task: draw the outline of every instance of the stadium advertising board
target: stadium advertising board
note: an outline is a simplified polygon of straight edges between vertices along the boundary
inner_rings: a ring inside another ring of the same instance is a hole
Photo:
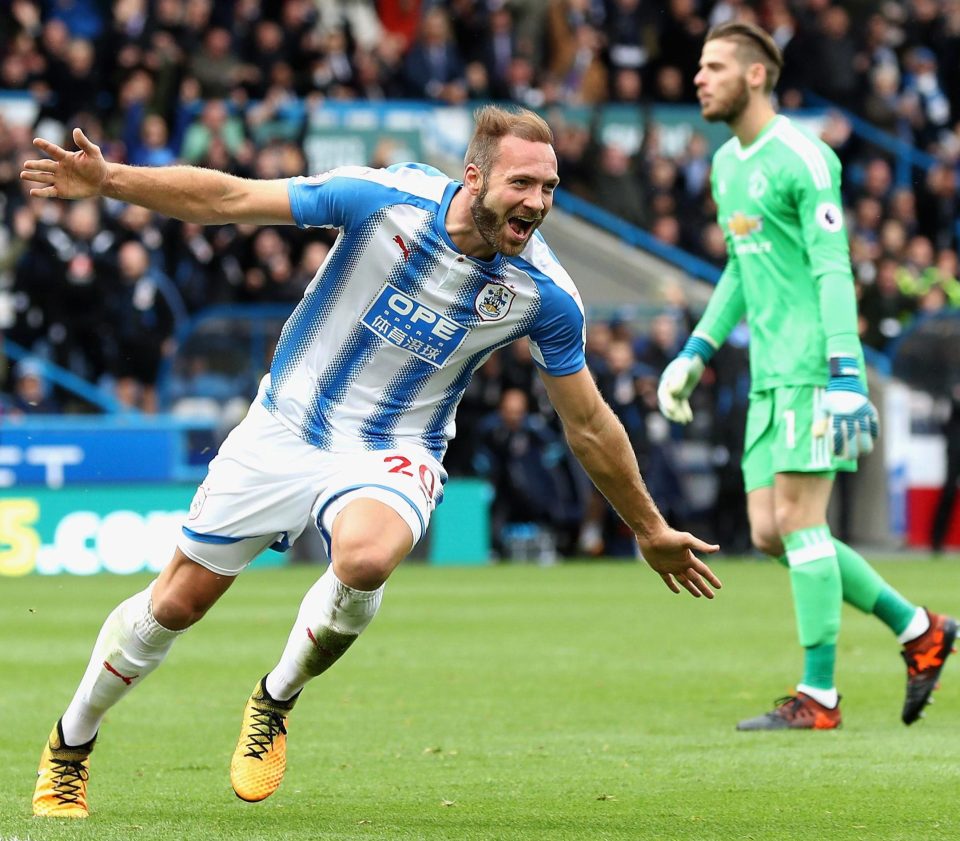
[[[65,488],[58,490],[31,488],[14,492],[8,489],[0,495],[0,577],[20,576],[32,573],[51,575],[64,573],[86,575],[102,572],[129,574],[146,571],[157,572],[171,559],[180,526],[196,487],[191,484],[100,485],[84,489]],[[256,560],[256,565],[280,566],[284,558],[282,554],[268,550]]]
[[[0,489],[40,486],[54,488],[80,484],[130,482],[153,482],[202,478],[203,468],[187,465],[185,432],[188,427],[201,427],[201,423],[181,424],[169,419],[118,420],[97,416],[93,418],[60,417],[32,418],[23,422],[5,420],[0,435]]]

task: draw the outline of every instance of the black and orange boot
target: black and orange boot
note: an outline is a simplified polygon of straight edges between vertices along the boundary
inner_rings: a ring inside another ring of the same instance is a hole
[[[822,730],[835,729],[841,727],[841,717],[839,704],[833,708],[826,707],[802,692],[775,700],[775,709],[756,717],[739,721],[736,729],[742,731],[801,729]]]
[[[927,612],[930,624],[928,630],[920,636],[904,645],[901,654],[907,666],[907,677],[906,694],[901,717],[905,724],[910,725],[922,717],[922,710],[930,701],[930,696],[938,684],[939,677],[947,659],[954,650],[953,645],[957,635],[957,621],[948,616]]]

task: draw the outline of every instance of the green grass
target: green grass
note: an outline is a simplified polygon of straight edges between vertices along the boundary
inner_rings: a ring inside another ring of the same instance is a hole
[[[955,839],[960,837],[960,666],[953,663],[930,716],[910,729],[898,722],[904,675],[895,640],[880,623],[846,608],[838,668],[846,724],[839,732],[744,734],[733,731],[737,719],[764,711],[798,679],[800,665],[786,575],[777,565],[750,561],[720,561],[716,566],[727,586],[713,603],[670,594],[653,573],[633,564],[572,564],[555,567],[401,568],[390,582],[381,613],[356,647],[332,671],[309,686],[292,718],[288,774],[278,793],[261,804],[242,804],[229,789],[228,767],[243,705],[256,680],[274,665],[302,595],[319,568],[246,572],[210,615],[178,642],[165,665],[108,716],[92,761],[91,819],[77,823],[32,819],[29,802],[41,744],[80,678],[99,624],[113,605],[147,581],[142,577],[0,579],[0,699],[4,725],[0,739],[0,841],[55,839],[390,839],[584,839],[803,839]],[[957,611],[950,597],[960,592],[960,564],[912,559],[877,564],[890,582],[918,601]]]

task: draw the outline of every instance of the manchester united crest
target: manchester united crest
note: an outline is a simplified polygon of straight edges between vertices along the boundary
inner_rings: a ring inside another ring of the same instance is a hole
[[[482,321],[497,321],[502,319],[506,316],[515,297],[515,293],[502,284],[490,282],[486,284],[480,291],[475,300],[475,309]]]

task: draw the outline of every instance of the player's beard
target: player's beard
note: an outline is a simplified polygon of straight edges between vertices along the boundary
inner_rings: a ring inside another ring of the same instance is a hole
[[[737,81],[738,86],[729,102],[724,106],[709,114],[702,111],[702,116],[709,122],[720,122],[731,123],[736,121],[743,113],[749,104],[750,95],[748,86],[745,78],[741,76]]]
[[[497,251],[507,256],[518,256],[524,249],[529,242],[533,233],[542,221],[542,217],[534,223],[528,235],[522,243],[515,243],[506,241],[504,235],[504,229],[510,216],[517,215],[513,210],[502,216],[486,204],[487,190],[485,186],[471,204],[471,214],[478,231],[483,240]]]

